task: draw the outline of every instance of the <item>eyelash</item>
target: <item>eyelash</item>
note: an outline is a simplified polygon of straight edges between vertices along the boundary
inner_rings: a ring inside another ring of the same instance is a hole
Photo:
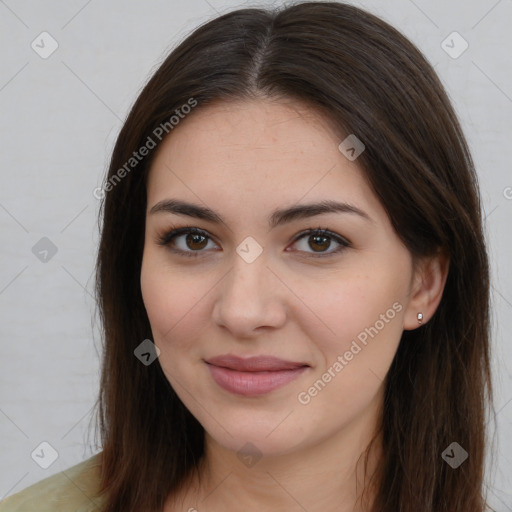
[[[187,226],[180,228],[172,229],[157,237],[157,244],[163,246],[168,246],[171,251],[180,255],[187,257],[199,257],[201,252],[206,252],[202,250],[194,251],[184,251],[180,249],[175,249],[170,247],[170,242],[174,240],[177,236],[187,234],[195,234],[203,236],[211,240],[207,232],[195,227]],[[324,228],[319,227],[317,228],[308,228],[297,235],[293,242],[294,243],[309,235],[324,236],[334,239],[341,246],[333,251],[322,253],[307,253],[310,257],[317,258],[324,258],[338,254],[347,248],[351,247],[351,243],[345,238]]]

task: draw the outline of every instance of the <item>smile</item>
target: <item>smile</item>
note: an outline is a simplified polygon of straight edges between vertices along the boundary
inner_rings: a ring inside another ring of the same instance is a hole
[[[294,380],[310,367],[307,364],[287,361],[268,356],[262,356],[243,359],[236,356],[227,355],[210,359],[206,362],[213,380],[223,389],[237,395],[250,396],[256,396],[268,393],[285,385]]]

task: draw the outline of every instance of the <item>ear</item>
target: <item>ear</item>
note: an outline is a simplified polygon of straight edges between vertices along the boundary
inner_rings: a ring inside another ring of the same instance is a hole
[[[449,257],[444,251],[438,250],[435,255],[423,258],[415,264],[413,276],[411,282],[410,300],[404,315],[404,330],[410,330],[416,329],[430,320],[434,314],[441,300],[447,278],[449,266]],[[418,312],[423,315],[421,323],[418,320]]]

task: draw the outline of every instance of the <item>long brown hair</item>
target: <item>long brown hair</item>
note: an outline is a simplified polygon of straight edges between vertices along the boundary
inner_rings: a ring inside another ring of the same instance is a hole
[[[342,3],[305,2],[274,10],[242,9],[224,14],[200,26],[170,53],[142,90],[121,130],[113,152],[100,213],[104,213],[96,271],[96,292],[104,333],[104,349],[98,415],[102,446],[101,488],[106,498],[105,512],[161,511],[167,496],[178,489],[197,467],[204,450],[204,429],[179,400],[157,361],[147,367],[134,356],[135,347],[153,335],[141,296],[140,275],[145,233],[146,180],[156,148],[135,162],[129,159],[151,139],[157,145],[161,142],[154,132],[163,125],[172,137],[171,117],[185,105],[197,102],[190,116],[209,103],[263,97],[298,100],[312,105],[345,134],[355,133],[366,145],[358,160],[368,181],[385,208],[397,233],[414,257],[429,255],[441,247],[450,257],[450,267],[441,303],[428,324],[404,333],[385,382],[385,397],[380,431],[383,447],[371,512],[481,512],[485,509],[484,472],[486,403],[492,403],[489,356],[489,270],[483,232],[477,176],[461,127],[440,81],[420,51],[394,28],[368,12]],[[442,452],[455,441],[470,454],[467,460],[455,470],[442,459]]]

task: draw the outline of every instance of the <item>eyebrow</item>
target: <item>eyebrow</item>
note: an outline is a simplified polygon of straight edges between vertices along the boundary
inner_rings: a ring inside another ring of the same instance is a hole
[[[329,200],[316,203],[302,204],[282,209],[274,210],[270,216],[268,221],[271,229],[284,224],[300,219],[308,218],[323,214],[332,213],[345,213],[357,215],[370,222],[374,222],[367,213],[351,204]],[[168,213],[186,216],[204,220],[218,224],[225,223],[222,217],[212,209],[202,206],[175,199],[165,199],[155,204],[150,210],[149,214],[164,213]]]

